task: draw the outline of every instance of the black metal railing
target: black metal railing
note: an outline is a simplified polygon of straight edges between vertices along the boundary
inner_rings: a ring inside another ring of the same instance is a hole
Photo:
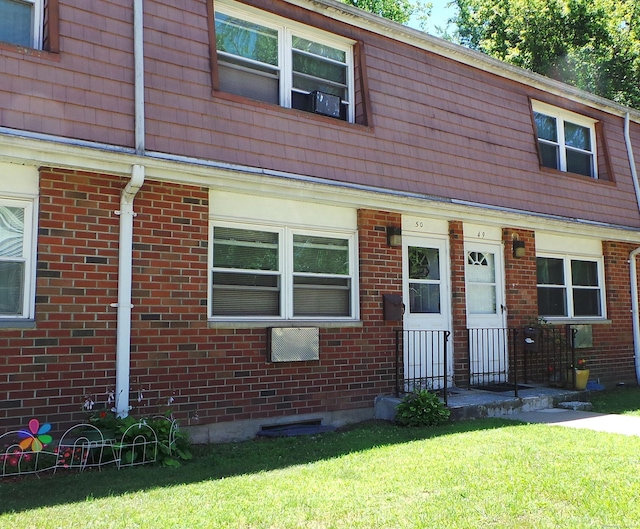
[[[450,375],[447,343],[451,333],[443,330],[396,330],[396,395],[422,389],[441,392],[446,405]]]
[[[450,332],[439,330],[396,330],[396,395],[422,389],[441,392],[446,405],[449,387],[454,379],[460,384],[467,382],[470,387],[489,389],[502,392],[513,392],[517,398],[521,384],[539,384],[560,387],[574,388],[573,369],[575,362],[575,331],[569,326],[544,325],[533,327],[468,329],[467,334],[468,364],[465,372],[449,373],[451,361],[448,356]]]
[[[469,387],[488,388],[497,391],[514,391],[515,396],[518,396],[518,356],[517,352],[518,336],[518,329],[510,328],[476,328],[468,330],[468,347]]]
[[[577,331],[569,326],[559,326],[543,325],[545,326],[527,327],[523,329],[522,351],[523,363],[523,377],[525,383],[543,383],[553,386],[573,386],[573,366],[575,366],[575,335]]]

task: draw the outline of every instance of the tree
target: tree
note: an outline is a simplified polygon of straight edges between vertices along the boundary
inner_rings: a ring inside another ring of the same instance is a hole
[[[341,0],[345,3],[402,24],[407,24],[412,16],[418,21],[421,28],[423,28],[431,12],[432,3],[421,0]]]
[[[453,0],[458,12],[453,21],[458,28],[453,40],[502,60],[570,84],[628,106],[640,108],[640,3],[636,0]]]

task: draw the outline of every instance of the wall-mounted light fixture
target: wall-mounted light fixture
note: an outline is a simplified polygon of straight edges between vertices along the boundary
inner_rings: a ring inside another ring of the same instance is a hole
[[[525,241],[515,240],[513,242],[513,257],[516,258],[520,258],[525,257]]]
[[[400,227],[392,226],[387,226],[386,230],[387,238],[387,242],[388,246],[393,247],[402,247],[402,232]]]

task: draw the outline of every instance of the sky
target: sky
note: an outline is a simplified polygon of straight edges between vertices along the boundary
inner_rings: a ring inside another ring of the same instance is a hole
[[[427,24],[427,32],[431,34],[435,34],[434,28],[437,26],[445,27],[447,19],[451,17],[455,13],[455,9],[447,6],[451,0],[429,0],[433,3],[433,8]],[[417,28],[417,24],[410,22],[408,26]]]

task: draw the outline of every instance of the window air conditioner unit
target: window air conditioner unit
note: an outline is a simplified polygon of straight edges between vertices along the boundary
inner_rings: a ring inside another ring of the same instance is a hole
[[[312,91],[310,94],[312,111],[315,113],[336,118],[341,118],[341,99],[337,96],[319,91]]]

